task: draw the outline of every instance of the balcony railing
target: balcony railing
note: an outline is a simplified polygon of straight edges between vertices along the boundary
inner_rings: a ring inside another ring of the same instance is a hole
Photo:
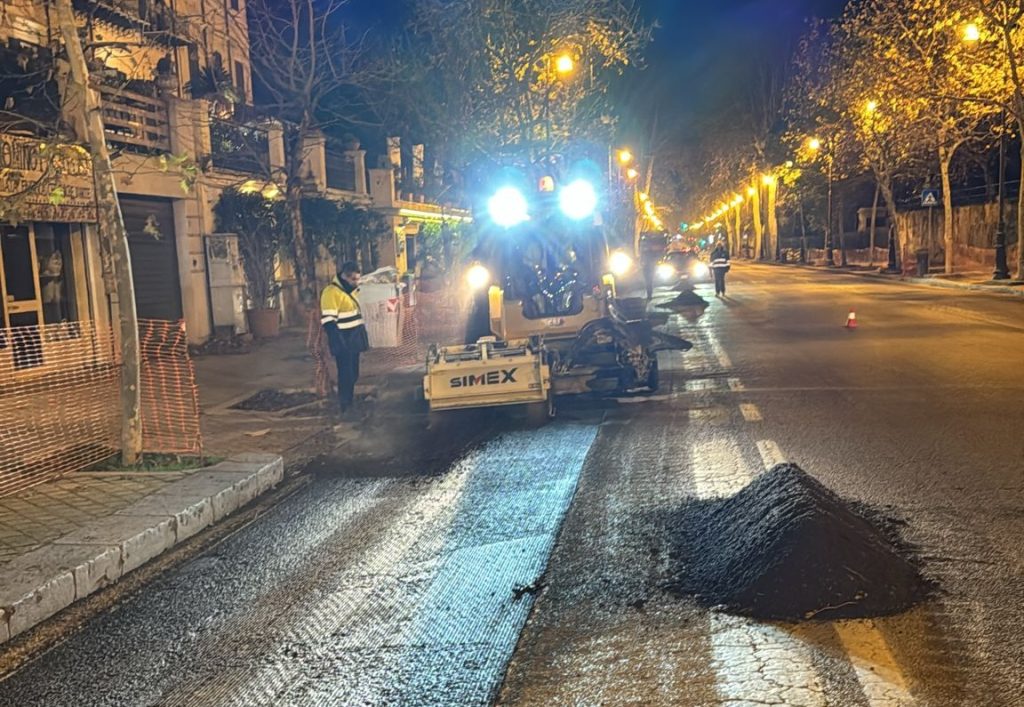
[[[170,151],[171,147],[167,103],[161,99],[99,83],[96,87],[101,94],[103,119],[108,143],[133,151],[149,153]]]
[[[262,175],[269,174],[269,141],[267,131],[218,119],[211,119],[210,126],[211,148],[211,162],[214,168],[247,174]]]
[[[125,29],[141,30],[144,37],[169,46],[181,46],[192,41],[189,37],[187,23],[173,12],[167,3],[156,3],[149,0],[73,0],[74,9],[89,17],[95,17],[103,21]]]

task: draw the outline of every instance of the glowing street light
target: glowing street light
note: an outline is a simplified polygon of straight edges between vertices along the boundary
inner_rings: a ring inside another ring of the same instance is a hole
[[[746,189],[747,196],[752,198],[753,197],[757,194],[757,190],[752,186],[751,186]]]
[[[820,139],[816,137],[812,137],[807,140],[807,145],[808,149],[815,152],[819,151],[822,147],[822,143]]]
[[[563,54],[557,57],[555,64],[556,71],[560,74],[569,74],[574,70],[575,66],[574,58],[568,54]]]
[[[626,165],[632,162],[633,158],[633,155],[630,150],[626,149],[622,149],[618,151],[618,160],[622,165]]]
[[[976,23],[972,22],[963,27],[961,37],[964,42],[969,43],[975,43],[980,41],[981,37],[980,26]]]
[[[770,186],[776,183],[776,176],[769,174],[763,174],[762,177],[762,183],[766,186]]]
[[[869,115],[873,114],[878,111],[879,106],[878,102],[875,100],[868,100],[865,104],[865,112]]]
[[[637,170],[631,167],[626,170],[626,175],[628,179],[633,180],[637,178],[639,174]]]

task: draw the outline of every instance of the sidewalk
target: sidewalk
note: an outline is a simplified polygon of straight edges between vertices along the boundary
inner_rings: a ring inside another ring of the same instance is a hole
[[[320,416],[319,402],[277,410],[242,410],[232,407],[265,389],[278,392],[271,399],[287,406],[292,394],[311,390],[313,366],[305,349],[304,331],[287,330],[280,338],[260,345],[248,353],[196,357],[195,362],[206,453],[225,460],[199,470],[139,472],[78,472],[0,499],[0,644],[36,625],[75,602],[104,587],[233,512],[280,483],[288,470],[298,470],[336,441]]]
[[[951,275],[937,273],[922,277],[915,277],[880,272],[879,266],[851,265],[845,268],[809,264],[744,261],[745,263],[767,265],[775,267],[792,267],[824,273],[864,277],[892,281],[897,281],[909,284],[984,292],[1024,297],[1024,282],[1015,280],[993,281],[990,272],[979,271],[958,273]]]

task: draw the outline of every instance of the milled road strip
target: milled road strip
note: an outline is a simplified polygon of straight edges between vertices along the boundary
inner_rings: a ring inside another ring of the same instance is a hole
[[[554,424],[540,431],[506,434],[457,463],[448,474],[425,485],[419,497],[394,519],[378,542],[363,549],[339,575],[322,577],[323,594],[312,607],[279,618],[294,625],[278,634],[276,642],[239,667],[230,666],[163,699],[165,704],[199,705],[240,704],[486,704],[498,683],[533,601],[534,585],[544,570],[558,529],[571,499],[584,460],[597,433],[594,426]]]

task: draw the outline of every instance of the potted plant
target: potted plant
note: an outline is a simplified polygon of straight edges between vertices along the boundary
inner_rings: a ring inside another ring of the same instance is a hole
[[[242,193],[235,188],[223,191],[214,209],[216,228],[220,233],[236,233],[245,276],[248,305],[247,313],[252,334],[258,338],[272,338],[278,336],[280,327],[279,286],[275,279],[275,261],[281,249],[284,232],[289,226],[289,221],[283,202],[266,198],[259,193]]]

